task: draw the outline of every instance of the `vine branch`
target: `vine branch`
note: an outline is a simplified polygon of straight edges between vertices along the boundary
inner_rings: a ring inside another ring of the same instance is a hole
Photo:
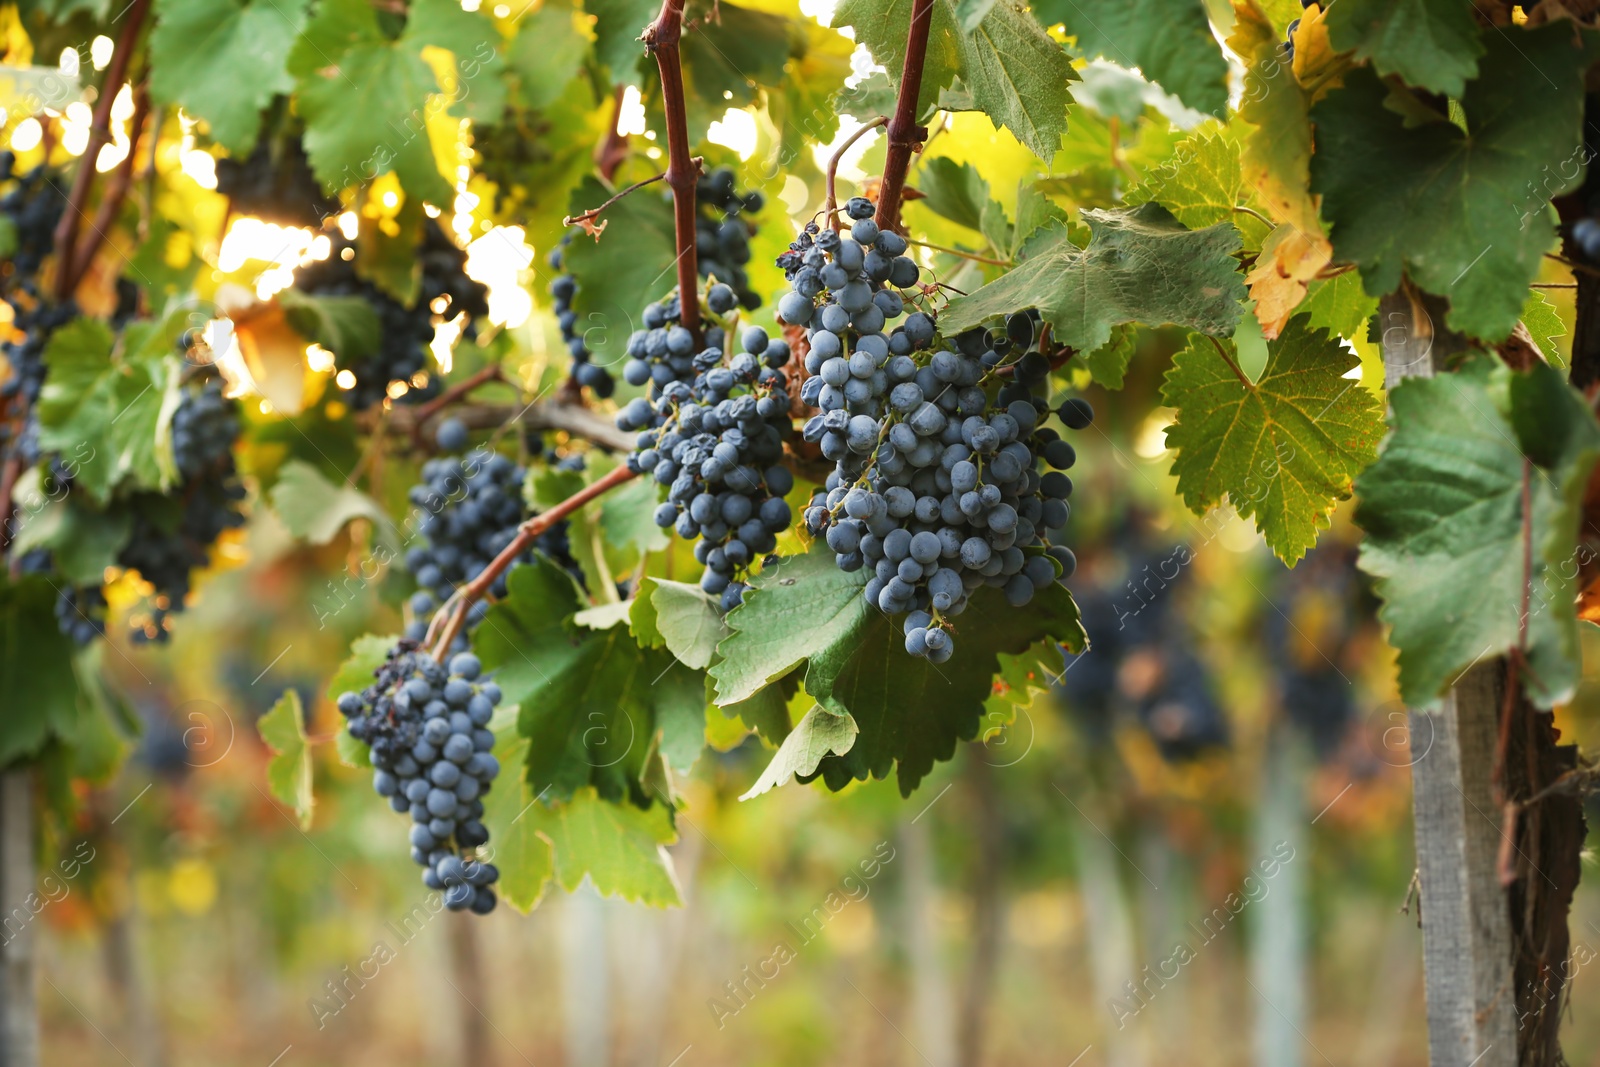
[[[450,404],[455,403],[480,386],[495,381],[505,381],[504,371],[499,364],[490,364],[457,384],[451,386],[433,399],[416,407],[413,413],[412,433],[416,434],[427,421]]]
[[[844,154],[866,133],[888,123],[888,117],[880,116],[861,127],[848,137],[830,157],[825,174],[826,192],[825,213],[833,230],[838,233],[841,229],[841,225],[837,215],[837,202],[835,184],[837,170]]]
[[[611,420],[578,403],[544,400],[525,405],[489,404],[464,404],[455,409],[454,414],[469,430],[496,429],[510,422],[518,422],[526,429],[560,431],[587,440],[608,451],[625,453],[635,446],[637,436],[618,429]],[[423,425],[416,409],[396,405],[388,414],[383,424],[371,427],[400,435],[412,435]]]
[[[646,28],[641,38],[648,54],[654,57],[659,69],[667,134],[668,163],[666,181],[673,191],[677,273],[680,302],[680,324],[692,334],[696,348],[704,343],[699,318],[695,202],[700,165],[690,153],[679,43],[681,38],[685,0],[664,0],[658,18]]]
[[[594,162],[601,175],[608,184],[613,180],[616,171],[628,155],[628,137],[619,130],[621,122],[626,85],[618,84],[613,91],[613,117],[605,138],[595,147]]]
[[[150,100],[147,84],[143,81],[133,88],[134,111],[130,120],[128,153],[118,166],[104,192],[91,225],[91,232],[83,236],[71,258],[72,275],[68,284],[68,292],[74,291],[88,272],[96,251],[115,222],[132,184],[141,135],[150,110]]]
[[[627,465],[619,465],[606,475],[560,503],[521,523],[514,538],[474,579],[461,587],[434,617],[424,641],[433,651],[435,658],[441,660],[464,623],[466,614],[473,603],[483,598],[495,582],[535,540],[558,522],[596,498],[637,476]]]
[[[81,257],[85,264],[105,238],[103,228],[88,235],[85,248],[78,248],[78,237],[96,171],[96,164],[101,148],[110,141],[111,110],[120,87],[125,81],[141,28],[151,5],[151,0],[134,0],[118,36],[94,110],[87,144],[76,169],[66,208],[54,234],[57,257],[54,297],[58,303],[68,298],[79,275],[78,262]]]
[[[887,126],[887,150],[877,209],[876,220],[881,229],[898,231],[900,205],[913,152],[927,135],[926,129],[917,124],[917,109],[935,0],[913,0],[907,43],[895,111]]]

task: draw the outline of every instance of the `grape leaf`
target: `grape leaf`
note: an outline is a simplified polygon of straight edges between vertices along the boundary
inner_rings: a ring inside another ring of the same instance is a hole
[[[1025,613],[1008,608],[998,590],[981,589],[953,626],[957,652],[943,667],[906,654],[900,621],[870,607],[861,594],[866,574],[839,572],[824,545],[803,556],[787,557],[758,575],[744,603],[726,618],[733,632],[718,648],[724,659],[710,668],[723,706],[745,698],[805,660],[804,688],[830,713],[850,716],[861,730],[848,755],[823,759],[819,767],[835,790],[851,778],[884,777],[898,765],[899,788],[907,796],[938,760],[951,758],[957,740],[975,737],[1001,653],[1019,653],[1046,636],[1081,649],[1084,637],[1071,596],[1058,584],[1040,592]]]
[[[971,163],[958,163],[946,156],[923,160],[917,174],[917,188],[923,197],[917,203],[945,219],[974,230],[981,229],[985,207],[990,201],[988,183]]]
[[[1120,324],[1112,328],[1112,336],[1109,340],[1082,358],[1082,365],[1089,373],[1093,381],[1109,389],[1122,389],[1126,373],[1137,347],[1137,328],[1127,324]]]
[[[1509,28],[1488,38],[1486,67],[1496,74],[1469,83],[1460,101],[1466,130],[1443,118],[1413,126],[1388,106],[1392,89],[1367,68],[1350,72],[1343,89],[1332,92],[1313,109],[1318,150],[1311,164],[1312,188],[1320,194],[1339,258],[1359,265],[1368,293],[1384,294],[1398,287],[1403,273],[1427,291],[1451,298],[1447,324],[1460,332],[1494,342],[1504,338],[1515,326],[1525,292],[1555,236],[1547,213],[1525,220],[1507,206],[1519,203],[1524,190],[1554,180],[1556,196],[1574,186],[1582,173],[1576,166],[1571,180],[1556,176],[1581,148],[1584,73],[1592,50],[1574,46],[1575,32],[1568,25],[1550,25],[1532,30]]]
[[[539,796],[514,769],[525,765],[529,741],[517,731],[515,709],[503,702],[491,724],[496,739],[493,751],[502,768],[502,773],[483,799],[484,811],[482,821],[489,832],[492,860],[501,873],[495,889],[507,903],[526,913],[539,903],[554,872],[554,861],[549,840],[539,832],[538,818],[534,814]]]
[[[1308,188],[1313,135],[1308,115],[1310,100],[1284,56],[1279,32],[1253,0],[1235,0],[1236,23],[1227,45],[1246,62],[1244,89],[1236,115],[1247,128],[1239,148],[1242,186],[1252,190],[1275,223],[1287,223],[1308,237],[1325,238],[1316,203]]]
[[[1079,54],[1107,59],[1125,68],[1135,68],[1194,110],[1213,115],[1221,114],[1227,105],[1227,63],[1212,33],[1203,0],[1104,0],[1090,5],[1075,0],[1039,0],[1034,7],[1044,24],[1062,23],[1076,41]]]
[[[1341,0],[1327,5],[1326,22],[1332,48],[1340,52],[1354,51],[1357,58],[1370,62],[1380,75],[1396,75],[1411,86],[1452,97],[1460,97],[1467,82],[1477,76],[1480,57],[1485,53],[1472,6],[1453,0]]]
[[[125,482],[140,488],[167,489],[174,481],[169,449],[163,463],[158,432],[168,399],[175,408],[179,368],[169,337],[158,356],[142,350],[139,341],[161,327],[150,324],[129,328],[123,345],[113,352],[114,336],[100,320],[80,318],[54,332],[43,356],[48,372],[38,403],[41,450],[61,452],[74,471],[76,485],[98,502],[108,501],[113,489]]]
[[[685,751],[682,726],[690,714],[704,714],[704,676],[682,666],[667,653],[641,647],[622,625],[597,631],[575,626],[570,617],[585,605],[571,578],[551,561],[540,558],[508,572],[508,596],[492,607],[473,640],[486,668],[495,670],[507,704],[521,706],[519,728],[532,742],[528,750],[527,780],[537,793],[549,788],[547,799],[567,799],[592,782],[608,800],[638,795],[654,739],[667,730],[666,746],[681,763]],[[703,717],[696,735],[703,744]]]
[[[157,23],[150,37],[150,93],[157,103],[182,105],[190,114],[207,120],[212,138],[235,155],[247,155],[256,143],[261,112],[277,94],[288,94],[296,84],[286,69],[287,58],[304,25],[308,0],[253,0],[242,5],[234,0],[161,0],[156,6]]]
[[[409,0],[403,41],[415,42],[421,48],[439,48],[450,52],[454,61],[454,86],[448,86],[452,115],[485,122],[499,119],[505,110],[507,93],[503,76],[506,63],[499,53],[503,40],[487,10],[468,11],[456,0]],[[548,43],[552,49],[551,62],[558,60],[553,51],[558,39],[553,32]],[[541,12],[557,7],[553,2],[541,6]],[[441,85],[447,75],[440,73]],[[538,20],[537,13],[528,17]]]
[[[577,14],[570,4],[549,2],[523,16],[519,24],[517,34],[507,51],[507,60],[511,69],[518,77],[521,102],[529,108],[542,109],[554,104],[564,93],[569,83],[578,75],[590,49],[589,39],[578,29]]]
[[[377,531],[393,542],[392,529],[388,516],[376,501],[350,484],[335,486],[317,468],[302,460],[294,459],[284,464],[271,494],[273,508],[291,534],[314,545],[328,544],[352,521],[358,518],[367,518]]]
[[[1152,326],[1173,323],[1218,336],[1230,335],[1239,317],[1244,290],[1232,255],[1240,246],[1239,232],[1228,223],[1193,231],[1186,229],[1160,204],[1148,203],[1126,210],[1082,210],[1092,236],[1086,249],[1073,244],[1065,224],[1053,224],[1040,232],[1029,246],[1031,254],[1015,269],[966,296],[953,299],[940,317],[940,329],[950,334],[1026,308],[1038,308],[1051,325],[1057,342],[1086,352],[1109,341],[1113,325],[1136,322]]]
[[[652,0],[584,0],[584,11],[595,18],[595,57],[609,70],[613,84],[640,84],[638,69],[644,57],[644,51],[639,39],[644,29],[654,20],[660,5]]]
[[[1298,309],[1309,315],[1309,325],[1315,329],[1322,329],[1342,338],[1359,337],[1377,310],[1377,298],[1367,295],[1362,285],[1359,273],[1353,270],[1346,270],[1332,277],[1310,282],[1306,299]]]
[[[718,644],[729,632],[716,603],[696,585],[650,578],[634,602],[632,617],[635,637],[643,643],[666,647],[676,659],[693,669],[705,669],[711,662]]]
[[[334,192],[392,171],[410,195],[439,206],[451,203],[453,188],[438,169],[425,123],[439,85],[434,71],[422,57],[422,49],[435,43],[444,48],[460,43],[452,33],[437,43],[428,35],[451,23],[424,19],[421,30],[410,26],[398,40],[389,40],[379,25],[376,10],[364,0],[322,0],[291,52],[287,67],[298,79],[297,107],[305,122],[304,142],[313,170],[326,189]]]
[[[579,317],[573,328],[583,338],[597,364],[617,368],[624,362],[627,339],[640,324],[638,317],[646,304],[668,294],[676,284],[673,216],[670,203],[649,188],[616,202],[603,215],[609,235],[602,234],[599,239],[577,235],[565,249],[563,264],[579,285],[572,305]],[[589,177],[572,193],[570,211],[574,215],[604,202],[612,195],[595,178]]]
[[[1142,183],[1129,190],[1126,199],[1129,206],[1156,200],[1187,228],[1197,229],[1223,222],[1233,222],[1243,232],[1246,247],[1259,247],[1268,228],[1253,216],[1234,210],[1248,196],[1240,168],[1240,150],[1235,138],[1221,133],[1197,133],[1179,142],[1174,148],[1171,158],[1147,172]]]
[[[804,555],[783,558],[757,575],[743,604],[725,618],[732,632],[717,648],[723,659],[708,670],[716,685],[716,703],[725,707],[747,699],[809,658],[821,654],[859,629],[871,609],[861,594],[866,580],[863,574],[839,571],[830,553],[816,547]]]
[[[305,731],[301,701],[297,689],[288,688],[270,710],[257,721],[257,729],[263,741],[273,753],[266,767],[266,776],[269,790],[274,797],[296,812],[301,830],[307,830],[311,827],[314,803],[311,747]]]
[[[53,614],[58,592],[44,576],[33,576],[12,580],[0,573],[0,706],[6,710],[0,717],[0,767],[38,754],[53,737],[71,738],[76,730],[81,693],[72,666],[73,646],[70,639],[60,632]]]
[[[1540,290],[1531,289],[1520,314],[1520,319],[1540,351],[1551,364],[1560,367],[1566,366],[1566,359],[1558,339],[1566,335],[1566,327],[1555,307]]]
[[[1377,461],[1358,479],[1356,521],[1366,532],[1359,565],[1377,579],[1376,590],[1384,602],[1380,614],[1399,653],[1400,696],[1412,706],[1432,700],[1473,663],[1516,647],[1526,626],[1524,686],[1542,708],[1570,699],[1580,675],[1579,638],[1574,608],[1577,566],[1574,562],[1584,490],[1600,449],[1600,428],[1588,404],[1555,369],[1539,362],[1523,374],[1481,357],[1454,373],[1407,380],[1390,392],[1393,432]],[[1525,572],[1524,521],[1532,539],[1532,571]],[[1531,514],[1524,516],[1523,494],[1531,499]]]
[[[1005,127],[1040,159],[1050,160],[1060,147],[1070,100],[1066,86],[1079,79],[1066,52],[1045,31],[1025,6],[1010,0],[997,1],[974,30],[963,32],[954,0],[933,0],[932,18],[918,110],[938,104],[952,110],[982,110],[998,126]],[[912,0],[842,0],[834,14],[834,26],[853,26],[858,41],[864,44],[897,84],[902,67]],[[965,92],[941,100],[941,91],[958,81]]]
[[[784,740],[755,783],[738,799],[749,800],[787,783],[796,777],[807,778],[814,776],[822,759],[831,754],[837,756],[845,755],[855,743],[859,730],[852,716],[816,706],[809,711]]]
[[[1177,421],[1167,429],[1167,445],[1178,452],[1172,468],[1185,503],[1199,514],[1218,504],[1225,493],[1241,517],[1255,517],[1257,528],[1276,555],[1291,566],[1315,543],[1318,529],[1326,527],[1336,502],[1349,497],[1352,477],[1372,461],[1383,432],[1381,404],[1359,381],[1341,376],[1360,361],[1336,339],[1309,328],[1305,314],[1293,317],[1280,337],[1268,343],[1268,362],[1258,381],[1251,384],[1232,361],[1232,343],[1197,339],[1176,357],[1163,385],[1163,401],[1177,410]]]
[[[536,806],[527,815],[553,847],[555,880],[569,892],[576,890],[586,875],[601,894],[661,907],[680,905],[681,895],[670,857],[664,847],[678,840],[670,811],[659,805],[643,811],[631,805],[606,803],[592,788],[579,789],[568,802]]]
[[[720,120],[729,107],[741,108],[757,102],[764,87],[778,87],[785,83],[785,66],[790,57],[790,20],[777,14],[722,2],[714,7],[706,3],[707,16],[685,26],[680,46],[686,97],[686,115],[691,139],[698,139],[711,122]],[[650,94],[656,106],[646,108],[651,117],[662,116],[658,88]]]

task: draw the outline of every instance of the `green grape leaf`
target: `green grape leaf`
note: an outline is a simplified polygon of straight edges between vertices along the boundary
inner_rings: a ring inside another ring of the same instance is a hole
[[[342,663],[329,683],[326,692],[327,699],[335,704],[344,692],[360,692],[375,682],[375,673],[387,659],[389,650],[397,644],[398,637],[366,634],[352,641],[350,656]],[[371,767],[370,750],[367,744],[352,737],[342,724],[335,737],[335,747],[341,763],[349,767],[358,768]]]
[[[1359,566],[1374,576],[1391,642],[1398,651],[1400,696],[1413,707],[1433,700],[1473,663],[1519,646],[1526,628],[1524,685],[1533,702],[1544,708],[1570,699],[1580,676],[1579,634],[1573,606],[1577,592],[1574,547],[1578,541],[1585,487],[1600,451],[1600,429],[1587,401],[1567,384],[1560,372],[1540,362],[1521,374],[1487,358],[1475,358],[1456,373],[1406,380],[1390,392],[1393,432],[1377,461],[1358,479],[1355,520],[1366,533]],[[1524,523],[1531,538],[1532,570],[1525,571]],[[1533,505],[1525,516],[1524,493]]]
[[[1137,347],[1137,329],[1129,324],[1120,324],[1112,328],[1112,338],[1082,358],[1083,367],[1088,370],[1093,381],[1109,389],[1122,389],[1126,373]]]
[[[1356,52],[1356,58],[1369,61],[1379,74],[1397,76],[1409,85],[1452,98],[1460,97],[1467,82],[1477,76],[1480,58],[1485,52],[1472,5],[1450,0],[1341,0],[1326,7],[1326,22],[1330,44],[1336,52]]]
[[[1555,236],[1548,212],[1518,213],[1529,189],[1537,188],[1540,203],[1577,185],[1582,169],[1573,165],[1571,179],[1562,173],[1581,148],[1584,73],[1592,50],[1575,46],[1573,27],[1557,24],[1532,30],[1510,29],[1487,37],[1487,67],[1497,74],[1468,83],[1460,103],[1468,132],[1444,118],[1414,127],[1387,106],[1392,89],[1365,67],[1347,73],[1344,88],[1331,92],[1312,109],[1318,149],[1311,163],[1312,191],[1319,192],[1337,257],[1359,265],[1368,293],[1383,294],[1398,288],[1403,273],[1425,290],[1451,299],[1446,321],[1454,330],[1490,341],[1502,340],[1515,326],[1525,292]]]
[[[858,726],[848,713],[837,713],[816,705],[807,713],[783,741],[755,783],[738,799],[749,800],[787,783],[797,777],[806,778],[814,776],[822,759],[828,755],[841,756],[849,752],[859,732]]]
[[[1555,307],[1541,290],[1531,290],[1520,314],[1520,319],[1540,351],[1551,364],[1560,367],[1566,366],[1566,359],[1558,339],[1566,334],[1566,328]]]
[[[1060,147],[1070,100],[1068,86],[1079,79],[1068,55],[1022,4],[1007,0],[994,3],[973,31],[963,31],[955,0],[934,0],[919,111],[939,105],[951,110],[981,110],[1041,159],[1050,160]],[[858,41],[864,44],[896,83],[902,67],[912,0],[842,0],[834,15],[834,26],[853,26]],[[959,81],[961,93],[941,93]]]
[[[609,70],[613,84],[639,84],[638,68],[646,56],[639,38],[658,13],[660,5],[652,0],[584,0],[584,11],[595,18],[594,30],[596,38],[595,49],[596,58]]]
[[[526,764],[529,741],[518,732],[515,707],[502,703],[489,727],[496,736],[493,753],[503,769],[493,788],[483,797],[484,811],[482,821],[489,832],[492,860],[501,873],[495,889],[507,903],[525,913],[538,905],[555,870],[550,840],[539,832],[538,796],[514,770]]]
[[[1309,315],[1309,325],[1314,329],[1322,329],[1342,338],[1355,338],[1360,336],[1377,310],[1378,298],[1366,294],[1358,271],[1347,270],[1332,277],[1313,281],[1309,285],[1306,299],[1298,309]]]
[[[1318,529],[1326,528],[1337,501],[1350,497],[1352,478],[1372,461],[1383,432],[1381,404],[1357,379],[1343,377],[1360,359],[1334,337],[1308,328],[1306,316],[1297,314],[1269,345],[1267,365],[1254,384],[1238,370],[1232,342],[1197,339],[1176,357],[1163,385],[1163,401],[1177,410],[1177,421],[1167,429],[1167,446],[1178,453],[1172,468],[1185,503],[1199,514],[1227,497],[1241,517],[1255,517],[1257,528],[1277,556],[1291,566],[1315,543]]]
[[[439,91],[437,78],[420,53],[426,41],[409,32],[397,41],[388,40],[379,25],[376,10],[364,0],[322,0],[291,53],[288,66],[298,79],[297,107],[305,122],[304,143],[314,172],[325,188],[334,192],[392,171],[410,195],[437,205],[449,205],[454,194],[451,185],[438,170],[426,127],[431,97]]]
[[[693,669],[704,669],[712,662],[718,644],[729,632],[716,602],[697,585],[650,578],[634,602],[635,636],[643,643],[647,639],[640,634],[640,619],[645,616],[649,619],[647,631],[656,641],[656,646],[664,645],[680,662]]]
[[[521,17],[516,36],[507,50],[507,61],[511,70],[517,75],[521,102],[528,108],[547,109],[561,98],[570,82],[577,77],[590,50],[590,40],[579,30],[578,15],[571,4],[548,2]]]
[[[696,24],[686,25],[680,44],[686,97],[685,104],[691,140],[699,139],[711,122],[720,120],[729,107],[739,108],[755,103],[765,87],[778,87],[785,83],[785,66],[790,57],[791,20],[780,15],[723,2],[715,6],[705,5],[706,15]],[[654,114],[661,114],[658,101]],[[652,96],[659,97],[659,89]]]
[[[669,294],[675,286],[675,244],[671,204],[649,188],[616,202],[602,217],[608,232],[595,239],[579,233],[564,249],[563,265],[579,284],[572,306],[579,316],[575,326],[599,365],[622,365],[627,339],[638,326],[644,305]],[[576,214],[605,202],[612,193],[590,176],[572,194],[569,213]]]
[[[708,671],[716,685],[716,702],[723,707],[748,699],[804,661],[825,652],[858,630],[872,609],[862,595],[865,575],[839,571],[830,552],[817,548],[804,555],[783,558],[757,575],[743,605],[730,612],[725,621],[733,632],[718,647],[722,659]]]
[[[681,905],[681,894],[670,857],[664,847],[678,840],[670,811],[659,805],[643,811],[631,805],[607,803],[592,788],[578,790],[569,801],[541,805],[529,811],[527,818],[536,819],[539,832],[552,844],[555,880],[568,892],[576,890],[586,875],[601,894],[660,907]]]
[[[1045,638],[1081,651],[1086,642],[1076,605],[1064,586],[1054,583],[1038,592],[1024,612],[1010,607],[1000,589],[980,588],[963,614],[952,622],[955,653],[943,666],[906,654],[900,620],[874,611],[849,645],[811,660],[805,678],[806,690],[828,709],[850,714],[861,731],[847,755],[824,758],[820,769],[829,788],[837,789],[850,779],[883,778],[895,769],[901,795],[908,796],[939,761],[952,759],[957,741],[976,739],[1004,654],[1021,654]]]
[[[284,464],[271,494],[273,508],[291,534],[314,545],[329,544],[353,519],[364,518],[371,521],[375,530],[392,542],[393,534],[389,518],[377,501],[349,484],[336,486],[311,464],[294,458]]]
[[[116,338],[102,321],[81,317],[54,332],[43,356],[48,372],[38,403],[41,450],[60,452],[74,474],[75,484],[97,502],[106,502],[115,488],[125,483],[144,489],[168,489],[174,481],[170,448],[162,449],[163,412],[176,408],[179,368],[169,337],[158,356],[143,350],[139,340],[162,328],[154,323],[128,329],[120,347],[113,351]]]
[[[660,487],[649,477],[629,482],[606,494],[599,503],[598,524],[606,547],[615,550],[614,564],[621,570],[633,569],[643,554],[663,550],[671,543],[668,533],[655,522],[655,513],[661,502]]]
[[[451,114],[484,122],[498,120],[506,109],[507,91],[503,74],[506,64],[499,52],[504,40],[486,10],[466,11],[458,0],[410,0],[401,45],[420,49],[430,46],[448,50],[455,61],[456,84],[450,94]],[[552,34],[549,42],[553,49],[559,39]],[[541,6],[541,12],[557,5],[550,3]],[[523,17],[538,19],[539,13]]]
[[[923,160],[917,174],[917,189],[924,195],[917,203],[945,219],[974,230],[980,230],[985,207],[990,201],[988,183],[971,163],[958,163],[946,156]]]
[[[1227,222],[1200,230],[1187,230],[1159,204],[1149,203],[1127,210],[1082,210],[1092,236],[1086,249],[1074,245],[1064,224],[1051,224],[1034,237],[1022,265],[966,296],[952,300],[940,317],[940,328],[948,335],[1025,308],[1038,308],[1051,325],[1056,342],[1087,352],[1108,342],[1113,325],[1134,322],[1155,326],[1170,323],[1218,336],[1230,336],[1240,316],[1245,289],[1232,254],[1240,248],[1240,232]]]
[[[1184,226],[1194,230],[1229,221],[1240,228],[1246,248],[1259,248],[1271,229],[1254,215],[1236,210],[1236,206],[1249,200],[1251,191],[1245,186],[1240,165],[1240,149],[1236,139],[1223,133],[1197,133],[1179,142],[1173,149],[1171,157],[1146,172],[1143,182],[1128,191],[1126,202],[1131,205],[1152,201],[1160,203]]]
[[[831,788],[839,788],[851,778],[884,777],[897,767],[901,793],[908,795],[938,760],[951,758],[957,740],[975,738],[1001,654],[1020,653],[1046,636],[1080,650],[1086,641],[1072,597],[1058,583],[1040,591],[1026,612],[1011,610],[998,590],[981,589],[952,627],[957,651],[945,666],[906,654],[900,621],[871,608],[862,595],[866,574],[839,572],[825,546],[767,567],[754,581],[744,603],[726,618],[733,632],[718,648],[724,659],[711,668],[722,706],[747,698],[804,660],[804,689],[831,713],[850,716],[861,731],[847,755],[824,758],[819,766]]]
[[[1220,116],[1227,104],[1228,65],[1212,33],[1203,0],[1107,0],[1085,5],[1072,0],[1040,0],[1034,8],[1044,24],[1063,23],[1067,33],[1077,39],[1077,51],[1082,55],[1107,59],[1125,68],[1135,68],[1193,110]]]
[[[27,518],[12,545],[13,554],[19,554],[39,547],[52,551],[54,568],[72,585],[100,585],[105,569],[115,564],[118,553],[127,540],[132,523],[132,514],[124,510],[98,511],[84,506],[79,497],[68,495],[45,502],[37,511],[27,512]]]
[[[182,105],[188,113],[206,120],[212,137],[233,155],[247,155],[256,143],[261,112],[276,95],[291,93],[296,83],[286,70],[287,58],[304,25],[308,0],[253,0],[242,5],[234,0],[161,0],[155,5],[157,21],[150,37],[150,93],[157,103]]]
[[[342,365],[351,364],[377,352],[382,342],[382,326],[373,305],[365,298],[354,296],[321,296],[306,294],[293,287],[280,291],[275,297],[290,326],[306,340],[316,342],[334,354]]]
[[[0,573],[0,706],[7,710],[0,717],[0,767],[37,755],[54,738],[71,738],[77,731],[81,691],[72,665],[73,647],[71,640],[60,632],[53,614],[58,592],[43,575],[10,580]]]
[[[508,572],[508,596],[494,605],[473,639],[486,668],[496,671],[507,705],[521,705],[519,728],[531,740],[526,771],[528,783],[551,800],[566,800],[585,785],[594,784],[607,799],[621,799],[637,789],[646,771],[653,739],[667,731],[667,746],[681,767],[686,750],[682,728],[690,705],[698,715],[704,711],[703,675],[684,667],[668,653],[640,646],[623,625],[598,630],[576,627],[570,617],[585,606],[572,579],[554,563],[542,558]]]
[[[273,753],[267,765],[266,776],[271,795],[295,811],[301,830],[307,830],[311,826],[314,806],[311,746],[305,731],[301,701],[297,689],[287,689],[270,710],[257,721],[257,729],[263,741]]]
[[[754,730],[770,745],[779,746],[792,730],[791,723],[790,702],[798,691],[802,672],[794,671],[745,700],[723,706],[721,710],[725,717],[739,719],[749,730]]]

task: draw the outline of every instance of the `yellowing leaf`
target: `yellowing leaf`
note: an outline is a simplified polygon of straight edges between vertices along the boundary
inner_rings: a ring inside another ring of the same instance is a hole
[[[1278,336],[1291,315],[1307,295],[1307,286],[1328,263],[1332,254],[1331,244],[1320,232],[1306,233],[1286,224],[1275,229],[1264,244],[1256,266],[1245,279],[1256,303],[1255,314],[1268,341]]]
[[[285,416],[294,416],[303,411],[306,403],[306,339],[289,325],[284,310],[275,303],[257,305],[232,315],[241,353],[259,394],[269,401],[276,412]]]

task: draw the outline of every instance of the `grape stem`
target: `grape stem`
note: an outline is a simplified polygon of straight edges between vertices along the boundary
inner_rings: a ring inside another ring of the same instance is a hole
[[[668,176],[666,172],[662,172],[634,183],[621,190],[597,207],[583,212],[578,215],[564,217],[562,225],[567,226],[584,224],[596,218],[605,210],[626,196],[643,187],[664,179]],[[693,157],[691,161],[695,166],[697,174],[703,165],[703,157]]]
[[[617,428],[611,420],[578,403],[545,400],[523,405],[491,404],[463,404],[453,412],[470,430],[495,429],[515,421],[531,431],[559,431],[591,442],[603,449],[614,452],[627,452],[635,446],[636,437]],[[397,406],[389,412],[383,426],[371,427],[399,434],[412,435],[421,425],[415,409]]]
[[[698,160],[691,156],[687,128],[685,93],[680,60],[680,43],[685,0],[664,0],[657,19],[646,27],[641,37],[647,53],[655,58],[659,69],[667,134],[668,165],[665,180],[673,191],[677,274],[680,303],[680,324],[689,331],[697,349],[704,344],[699,313],[697,260],[696,195],[700,168]]]
[[[881,229],[900,231],[899,211],[913,151],[927,136],[927,129],[917,124],[916,118],[934,4],[934,0],[913,0],[907,43],[895,111],[887,126],[888,143],[875,220]]]
[[[71,295],[74,285],[106,236],[103,227],[88,235],[83,248],[78,247],[78,236],[96,171],[96,164],[101,148],[111,141],[110,124],[112,106],[126,77],[141,29],[151,5],[151,0],[133,0],[118,36],[92,117],[88,140],[77,167],[65,210],[54,234],[57,259],[54,292],[55,301],[64,301]]]
[[[835,185],[836,173],[843,156],[855,142],[868,132],[888,123],[888,117],[880,116],[862,126],[847,138],[831,156],[828,163],[825,176],[826,188],[825,214],[835,232],[841,231],[841,224],[838,217]]]
[[[938,245],[929,242],[908,239],[909,244],[958,257],[964,259],[984,264],[1009,267],[1014,265],[1012,260],[993,258],[962,250]]]
[[[514,538],[475,578],[458,589],[434,616],[423,643],[432,649],[435,660],[443,662],[451,643],[460,631],[470,606],[485,596],[494,583],[543,533],[575,511],[614,488],[636,477],[637,473],[625,465],[619,465],[603,477],[556,505],[521,523]]]
[[[420,445],[420,435],[424,426],[433,416],[446,407],[459,401],[481,385],[496,381],[505,381],[504,371],[499,364],[492,364],[481,369],[466,379],[448,388],[437,397],[414,409],[411,433]]]

